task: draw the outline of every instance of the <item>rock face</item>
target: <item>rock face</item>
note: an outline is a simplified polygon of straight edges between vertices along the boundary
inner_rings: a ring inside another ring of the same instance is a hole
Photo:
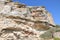
[[[60,38],[60,32],[55,32],[54,35],[55,38]]]
[[[0,40],[41,40],[39,36],[45,32],[47,31],[37,31],[40,30],[46,30],[50,28],[55,26],[53,19],[49,12],[47,11],[46,10],[44,6],[38,7],[27,6],[23,4],[17,3],[19,2],[14,2],[11,0],[0,0]]]

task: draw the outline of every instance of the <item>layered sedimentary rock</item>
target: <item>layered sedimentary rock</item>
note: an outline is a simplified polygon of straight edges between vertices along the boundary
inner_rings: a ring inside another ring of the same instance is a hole
[[[37,31],[40,30],[46,30],[50,28],[55,26],[54,21],[53,23],[53,19],[50,14],[50,13],[47,12],[44,6],[38,7],[26,6],[25,4],[17,3],[19,2],[14,2],[11,0],[0,0],[0,39],[3,40],[40,40],[40,35],[44,33],[45,32],[47,31]]]

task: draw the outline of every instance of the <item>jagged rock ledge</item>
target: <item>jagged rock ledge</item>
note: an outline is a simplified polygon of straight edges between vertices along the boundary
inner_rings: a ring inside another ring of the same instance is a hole
[[[41,40],[40,35],[46,32],[45,30],[47,30],[52,27],[55,27],[55,24],[51,15],[45,8],[44,6],[38,6],[40,7],[34,6],[36,7],[28,6],[24,5],[26,4],[17,3],[19,2],[14,2],[11,0],[0,0],[0,29],[1,27],[0,32],[0,40],[37,40]],[[39,32],[39,30],[40,30],[40,31]],[[42,31],[43,30],[45,31]],[[27,38],[28,39],[26,39],[26,38]]]

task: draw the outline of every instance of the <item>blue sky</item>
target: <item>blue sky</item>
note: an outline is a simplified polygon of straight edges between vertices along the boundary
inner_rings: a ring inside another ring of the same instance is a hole
[[[15,1],[26,4],[26,5],[31,6],[45,6],[47,10],[51,13],[54,19],[55,24],[59,24],[60,26],[60,0],[13,0]]]

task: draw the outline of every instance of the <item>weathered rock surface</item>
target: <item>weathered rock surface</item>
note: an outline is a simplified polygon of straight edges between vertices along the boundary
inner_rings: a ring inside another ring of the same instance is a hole
[[[16,3],[11,0],[0,0],[0,7],[1,5],[0,10],[0,40],[41,40],[40,35],[44,33],[45,32],[47,31],[37,31],[40,30],[46,30],[50,28],[55,26],[54,21],[53,23],[53,19],[50,14],[49,16],[50,13],[47,12],[45,8],[46,7],[40,6],[42,7],[35,7],[27,6],[23,4],[20,4],[16,2]]]

